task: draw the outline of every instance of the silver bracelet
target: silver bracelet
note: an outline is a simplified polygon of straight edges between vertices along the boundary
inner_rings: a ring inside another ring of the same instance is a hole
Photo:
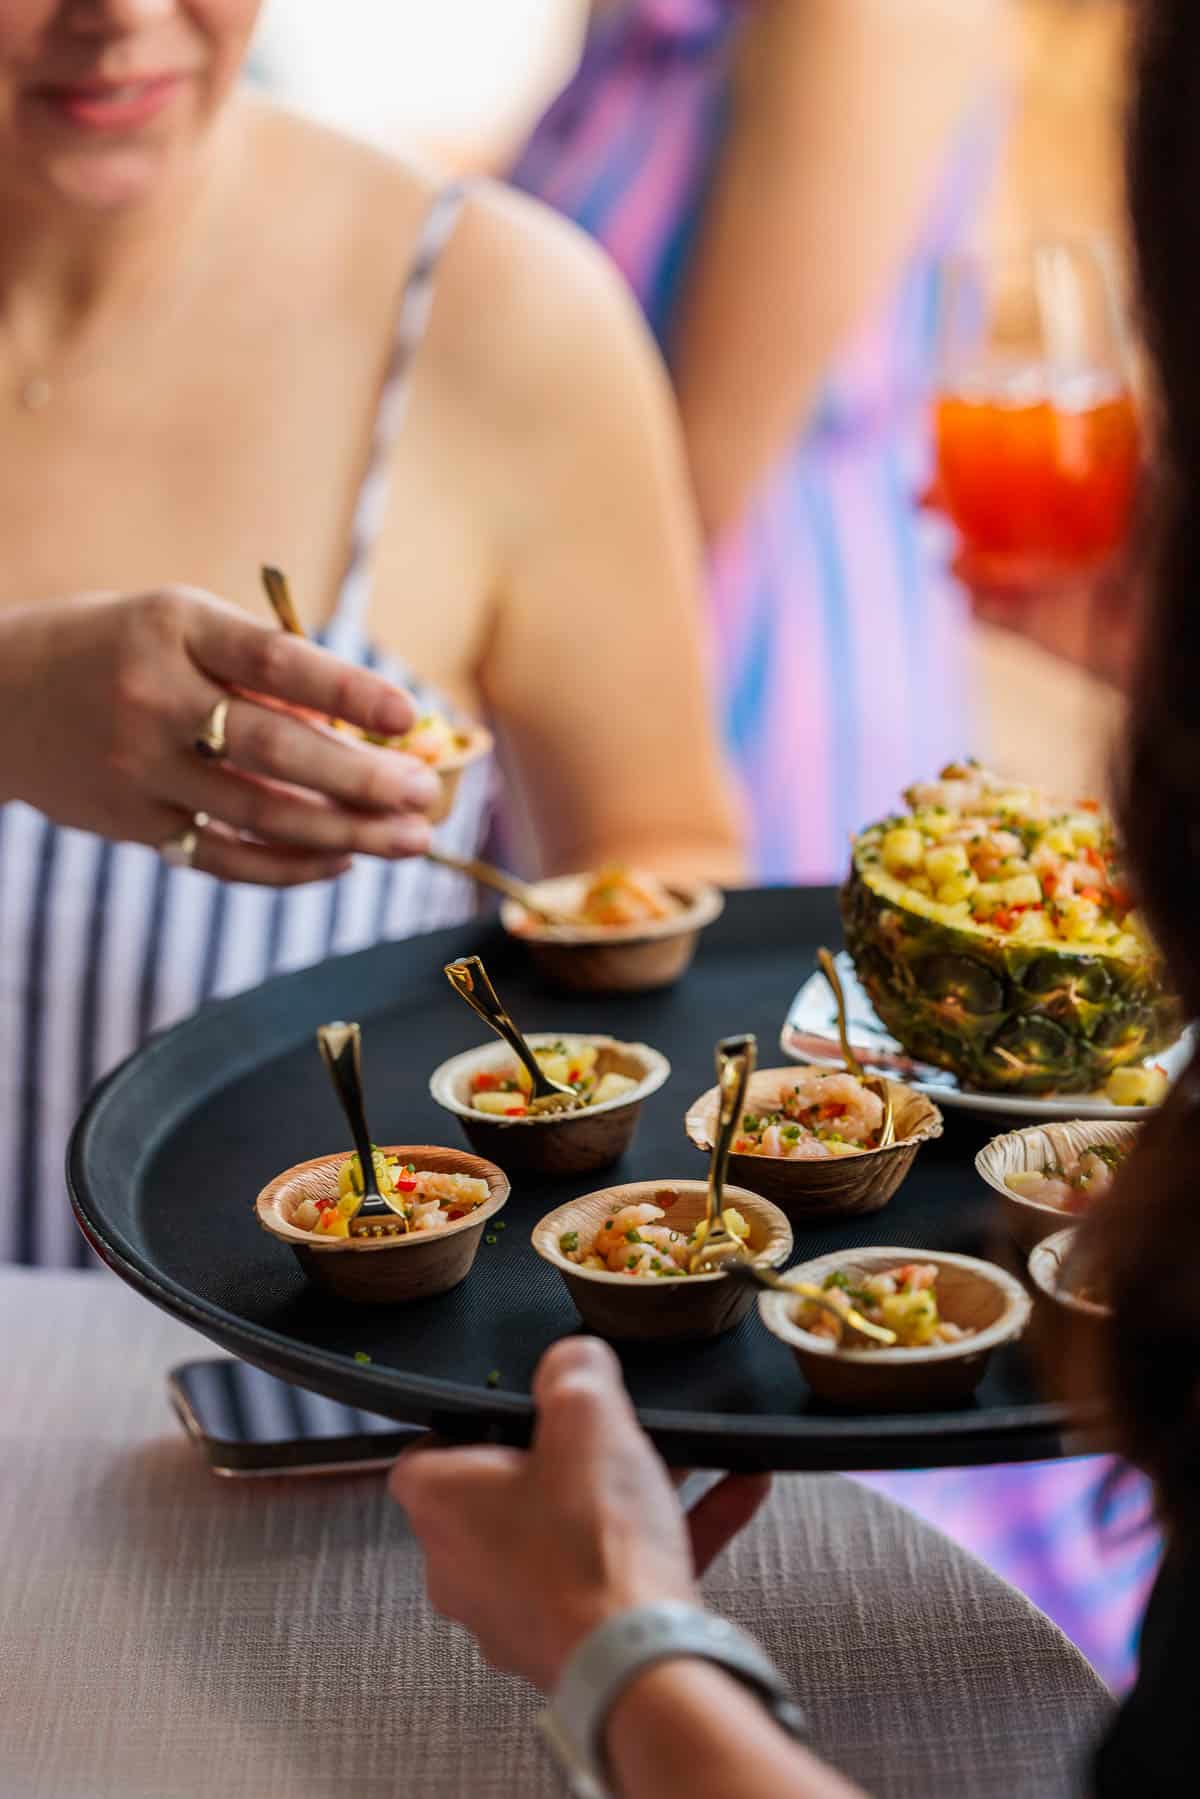
[[[722,1667],[758,1695],[781,1728],[797,1738],[806,1730],[803,1712],[792,1700],[782,1675],[760,1645],[737,1627],[694,1605],[665,1601],[620,1613],[593,1630],[570,1656],[549,1706],[539,1717],[539,1727],[565,1772],[575,1799],[609,1799],[604,1733],[609,1713],[620,1694],[645,1668],[671,1658],[700,1658]]]

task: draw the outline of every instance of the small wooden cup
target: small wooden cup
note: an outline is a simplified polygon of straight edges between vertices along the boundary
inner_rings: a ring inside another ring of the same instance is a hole
[[[1057,1207],[1016,1194],[1007,1185],[1007,1176],[1073,1160],[1090,1145],[1124,1146],[1132,1142],[1142,1127],[1136,1124],[1070,1121],[1030,1127],[1005,1133],[992,1139],[976,1156],[975,1166],[982,1179],[1001,1196],[1005,1225],[1018,1246],[1027,1251],[1052,1234],[1061,1233],[1069,1216]]]
[[[1064,1394],[1073,1406],[1098,1403],[1102,1412],[1106,1409],[1111,1309],[1103,1303],[1083,1297],[1062,1284],[1062,1276],[1078,1232],[1076,1226],[1060,1230],[1036,1244],[1029,1256],[1027,1272],[1035,1289],[1031,1343],[1043,1385],[1050,1391]],[[1104,1447],[1102,1436],[1088,1442],[1088,1448]],[[1089,1425],[1094,1433],[1097,1427],[1094,1418]]]
[[[480,1071],[500,1072],[516,1062],[507,1046],[498,1042],[455,1056],[439,1066],[430,1078],[430,1092],[436,1101],[456,1116],[465,1135],[478,1153],[501,1162],[508,1170],[545,1176],[559,1176],[589,1172],[611,1165],[625,1152],[632,1138],[643,1103],[670,1075],[670,1063],[657,1051],[643,1044],[625,1043],[605,1035],[565,1033],[577,1042],[597,1046],[597,1073],[618,1072],[638,1081],[637,1087],[619,1098],[575,1111],[537,1114],[511,1119],[478,1112],[470,1103],[470,1078]],[[529,1033],[526,1040],[535,1048],[557,1042],[564,1033]]]
[[[666,1188],[680,1196],[663,1219],[670,1227],[688,1233],[707,1212],[707,1182],[687,1179],[676,1181],[644,1181],[602,1189],[565,1204],[543,1217],[530,1238],[537,1253],[558,1269],[586,1326],[599,1335],[618,1340],[658,1342],[697,1340],[714,1337],[734,1327],[753,1308],[754,1290],[718,1272],[675,1278],[640,1277],[581,1268],[565,1257],[558,1244],[563,1233],[576,1230],[583,1244],[592,1240],[606,1219],[623,1206],[659,1202],[656,1196]],[[724,1202],[742,1212],[750,1227],[749,1248],[754,1260],[777,1268],[792,1253],[793,1233],[784,1214],[759,1196],[737,1187],[725,1186]]]
[[[484,727],[476,725],[457,732],[458,742],[455,748],[437,764],[433,766],[433,771],[439,778],[441,789],[440,797],[427,815],[434,825],[443,822],[453,809],[464,770],[470,765],[492,752],[494,745],[493,735]]]
[[[256,1212],[261,1226],[292,1249],[306,1275],[341,1298],[362,1303],[397,1303],[439,1295],[457,1285],[470,1272],[487,1222],[505,1206],[511,1188],[504,1172],[492,1163],[458,1150],[425,1145],[389,1146],[384,1151],[424,1171],[460,1174],[487,1180],[490,1197],[469,1214],[438,1229],[391,1238],[319,1238],[290,1222],[302,1200],[336,1196],[340,1168],[349,1152],[325,1156],[292,1167],[275,1178],[256,1198]]]
[[[809,1221],[841,1215],[865,1214],[884,1208],[908,1174],[922,1143],[942,1135],[943,1115],[928,1099],[900,1083],[890,1081],[897,1141],[885,1149],[867,1150],[857,1155],[810,1161],[756,1155],[730,1154],[729,1178],[775,1202],[793,1221]],[[757,1070],[748,1084],[746,1110],[752,1112],[776,1108],[781,1091],[795,1084],[796,1068]],[[719,1090],[714,1086],[696,1100],[685,1117],[685,1128],[693,1145],[710,1154],[719,1112]]]
[[[985,1261],[951,1253],[879,1247],[836,1252],[790,1269],[787,1277],[821,1285],[828,1274],[840,1268],[859,1278],[914,1262],[937,1264],[939,1312],[945,1321],[972,1328],[974,1335],[960,1342],[939,1344],[925,1348],[841,1347],[798,1326],[793,1315],[803,1304],[801,1297],[780,1292],[759,1294],[759,1315],[772,1334],[791,1346],[812,1391],[823,1400],[842,1407],[872,1411],[923,1411],[967,1403],[981,1380],[992,1349],[1023,1334],[1030,1315],[1031,1303],[1021,1283],[1000,1268]],[[847,1340],[862,1343],[851,1331]]]
[[[506,930],[525,944],[534,963],[551,983],[570,991],[596,993],[651,991],[671,985],[681,977],[693,959],[702,929],[715,920],[725,907],[720,889],[701,881],[672,881],[665,884],[681,908],[666,919],[618,927],[544,924],[511,900],[501,906],[501,921]],[[591,876],[582,873],[537,883],[531,890],[548,908],[569,912],[580,905]]]

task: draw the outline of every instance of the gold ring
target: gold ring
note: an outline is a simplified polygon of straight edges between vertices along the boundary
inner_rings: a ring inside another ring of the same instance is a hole
[[[226,730],[230,702],[227,697],[222,697],[214,705],[204,719],[194,741],[194,748],[199,755],[210,760],[222,760],[228,753]]]
[[[160,847],[161,858],[171,867],[192,868],[199,843],[199,834],[210,821],[207,813],[201,811],[193,814],[190,824],[181,831],[166,840]]]

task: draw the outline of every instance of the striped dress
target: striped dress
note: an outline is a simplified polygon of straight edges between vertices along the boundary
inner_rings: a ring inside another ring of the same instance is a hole
[[[825,881],[843,876],[850,832],[892,809],[902,784],[979,745],[967,687],[965,601],[948,576],[946,534],[913,505],[929,471],[924,407],[932,372],[939,259],[968,229],[996,162],[1003,109],[998,96],[984,95],[966,122],[903,272],[879,317],[867,321],[831,371],[815,416],[764,480],[741,522],[710,554],[708,573],[724,735],[743,783],[757,873],[762,880]],[[725,131],[731,52],[741,17],[758,0],[629,0],[598,12],[575,76],[544,117],[515,166],[514,180],[579,223],[607,249],[630,283],[668,360],[681,290]],[[1120,1515],[1106,1531],[1097,1527],[1097,1501],[1109,1464],[1088,1459],[1045,1466],[876,1476],[871,1483],[910,1505],[1027,1591],[1081,1646],[1116,1688],[1131,1680],[1136,1630],[1159,1552],[1154,1531],[1129,1532],[1130,1514],[1146,1513],[1145,1483],[1125,1484]]]
[[[842,875],[849,832],[893,807],[899,786],[972,748],[964,600],[946,573],[945,535],[913,505],[925,474],[924,405],[931,374],[938,261],[969,223],[995,163],[998,107],[981,100],[965,127],[888,304],[858,332],[832,370],[816,414],[764,479],[743,518],[710,555],[708,575],[724,735],[745,792],[756,874],[764,881],[825,881]],[[633,0],[598,14],[575,77],[545,115],[513,169],[512,180],[574,220],[606,248],[630,283],[669,362],[678,301],[726,125],[729,65],[740,15],[756,0]]]
[[[72,1221],[65,1190],[64,1161],[68,1131],[94,1083],[152,1033],[190,1014],[199,1004],[339,953],[466,919],[474,911],[474,893],[460,878],[419,859],[394,863],[360,857],[342,878],[289,891],[225,884],[201,872],[167,866],[154,850],[59,826],[19,801],[0,807],[0,1152],[0,1262],[87,1266],[91,1255]],[[448,188],[430,211],[402,297],[393,351],[381,391],[368,468],[355,513],[348,562],[334,614],[317,640],[343,658],[378,670],[433,707],[440,704],[403,666],[376,652],[366,636],[372,555],[387,505],[389,452],[403,421],[409,370],[428,318],[438,257],[454,226],[462,195]],[[444,848],[475,853],[486,831],[491,776],[488,764],[466,770],[454,811],[437,833]]]

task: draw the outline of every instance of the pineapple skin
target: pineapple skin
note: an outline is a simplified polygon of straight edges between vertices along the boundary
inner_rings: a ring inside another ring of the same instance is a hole
[[[845,939],[859,979],[885,1026],[910,1055],[953,1072],[965,1086],[985,1091],[1030,1095],[1091,1091],[1102,1086],[1111,1072],[1164,1049],[1178,1035],[1182,1022],[1180,1005],[1164,986],[1162,965],[1150,952],[1135,961],[1058,944],[1005,942],[968,923],[952,926],[911,911],[871,887],[869,870],[859,864],[857,844],[851,870],[840,896]]]

